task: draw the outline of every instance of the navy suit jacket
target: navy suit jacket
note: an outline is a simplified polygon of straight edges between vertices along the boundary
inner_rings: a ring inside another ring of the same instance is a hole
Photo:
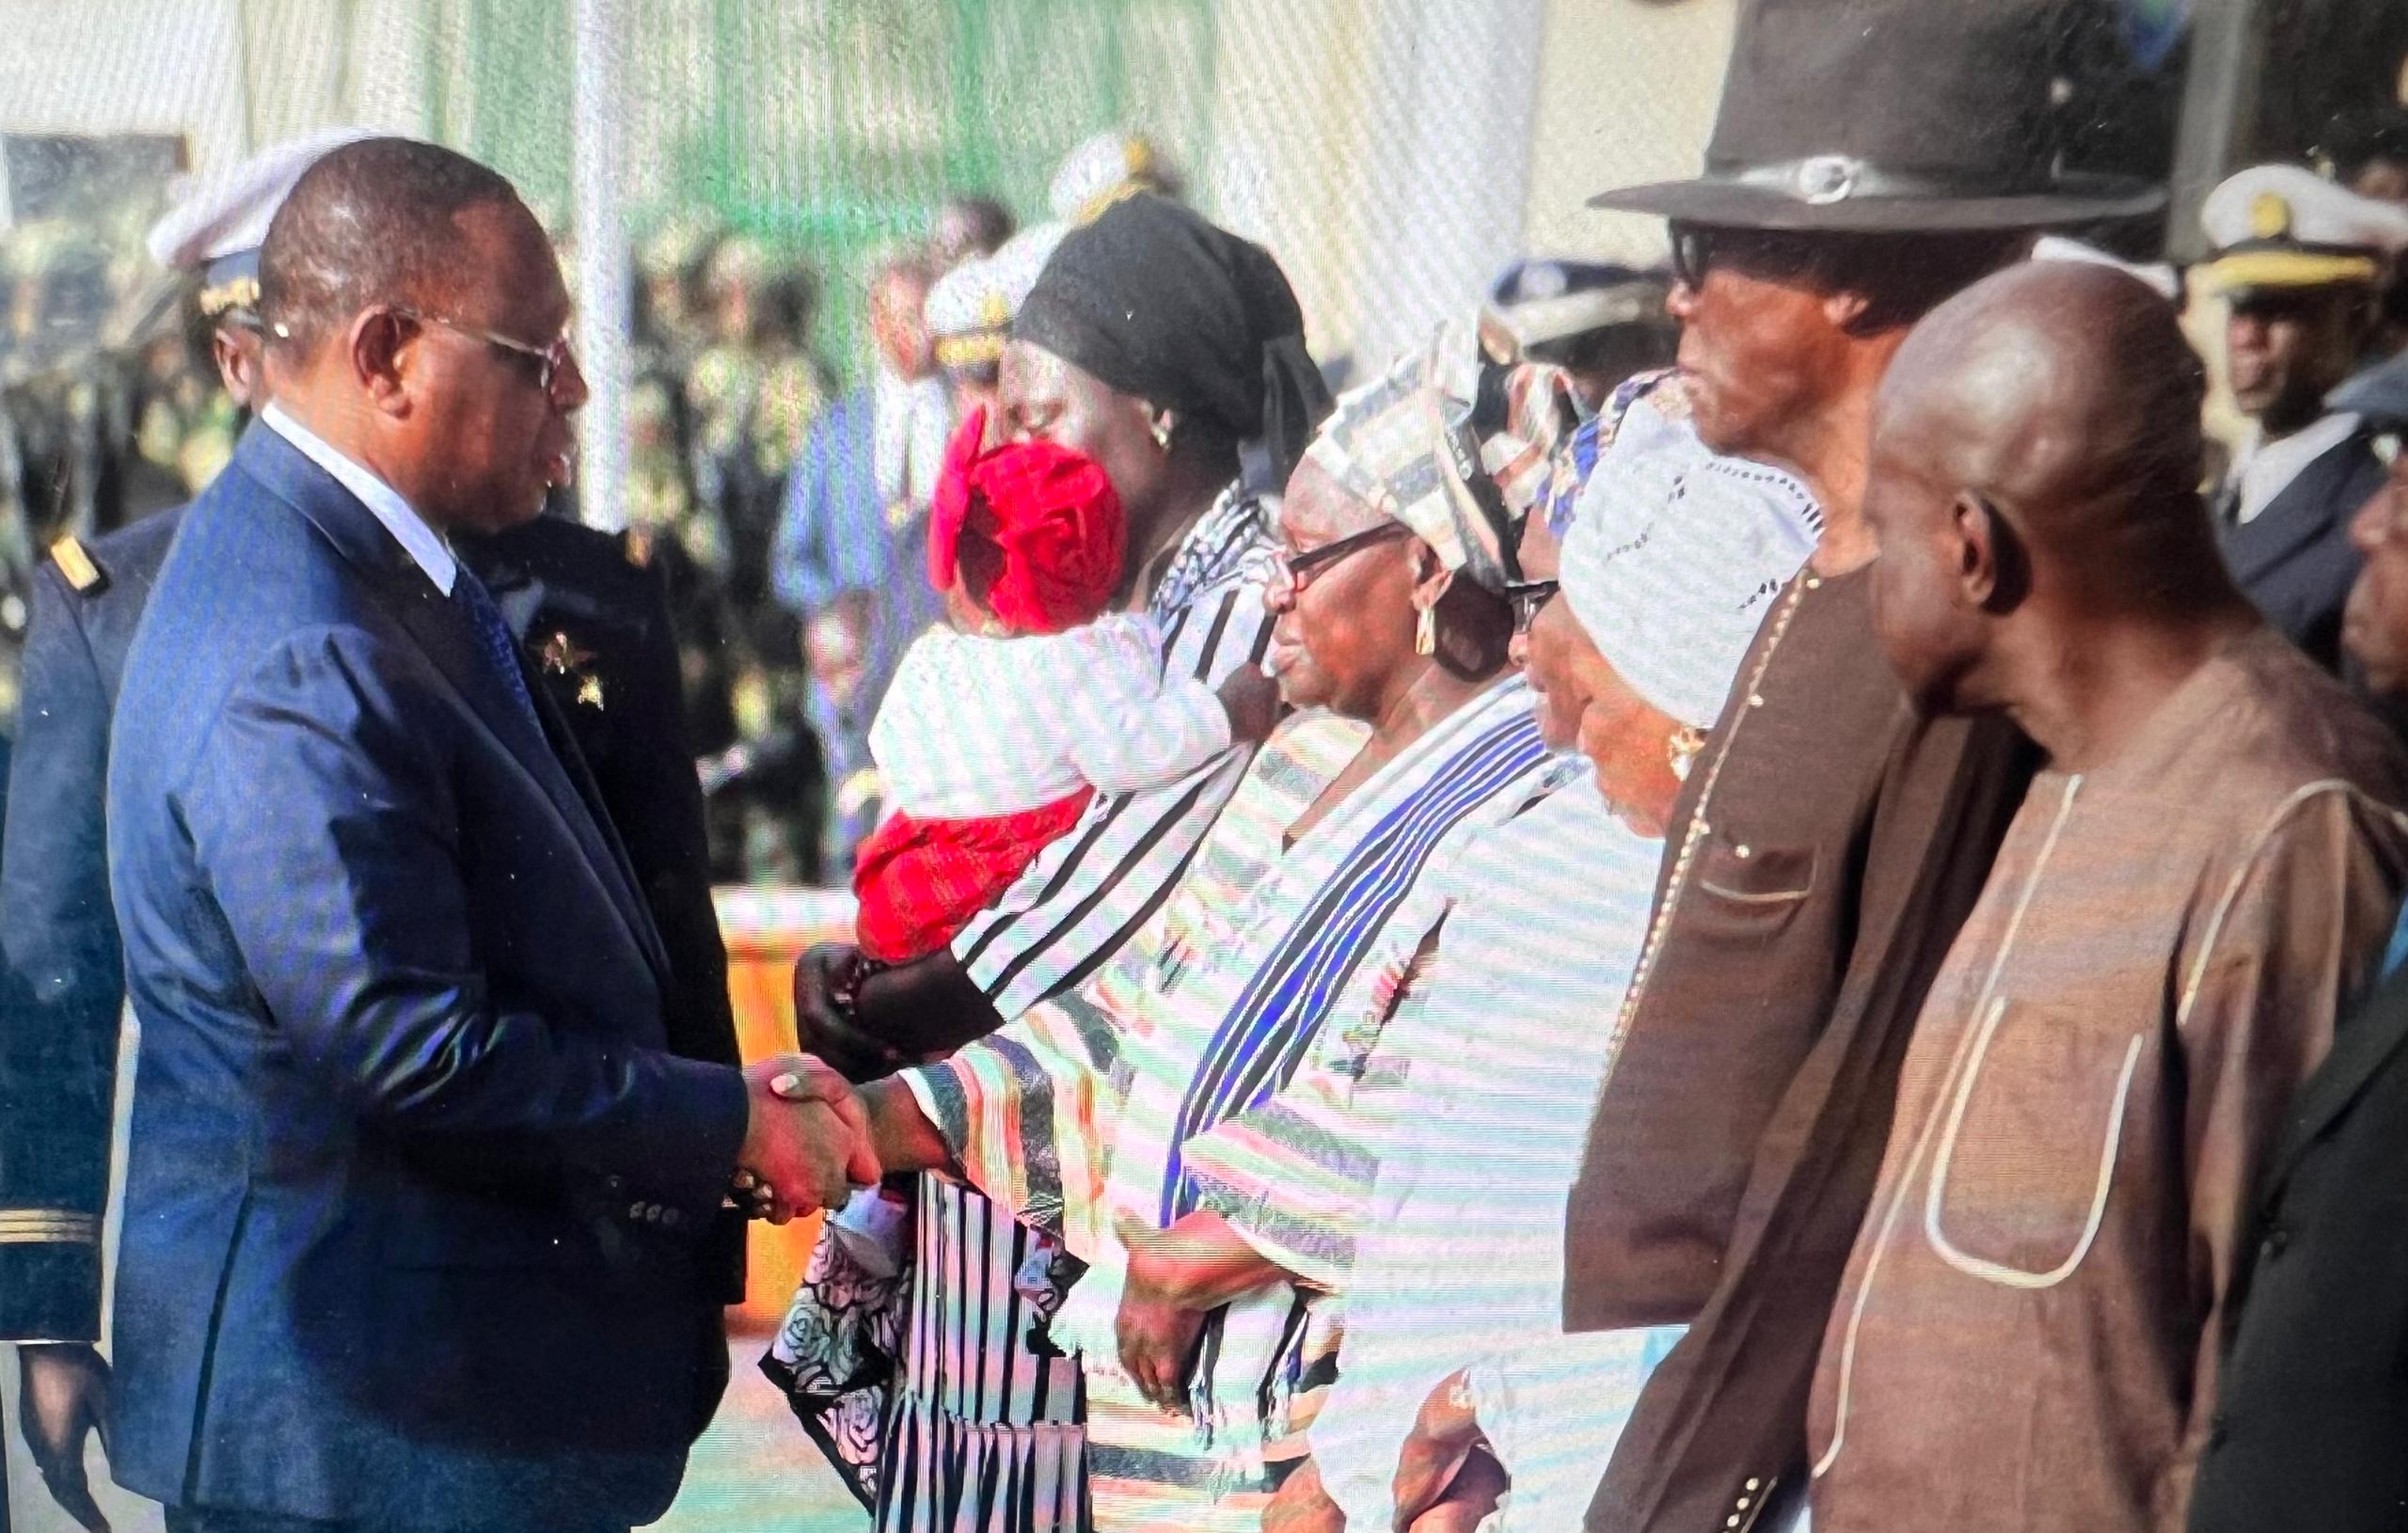
[[[2190,1525],[2193,1533],[2250,1533],[2280,1527],[2354,1533],[2408,1528],[2408,972],[2394,975],[2337,1029],[2330,1055],[2297,1094],[2236,1248],[2242,1255],[2226,1313],[2217,1412],[2194,1482]]]
[[[2362,430],[2314,459],[2251,521],[2224,530],[2221,540],[2230,574],[2269,622],[2330,672],[2340,673],[2342,610],[2363,561],[2349,540],[2349,525],[2355,513],[2383,484],[2387,470],[2373,452],[2371,434]]]
[[[22,675],[17,781],[0,877],[0,1225],[14,1224],[17,1239],[0,1242],[0,1340],[97,1338],[102,1295],[101,1216],[105,1204],[114,1074],[124,984],[107,876],[103,801],[109,727],[130,643],[184,510],[178,506],[82,545],[92,573],[72,583],[55,555],[36,565]],[[701,794],[684,728],[677,659],[661,580],[626,539],[547,515],[493,537],[455,537],[454,551],[483,579],[568,722],[661,930],[675,984],[669,1020],[671,1051],[689,1058],[737,1063],[724,950],[712,909]],[[742,1221],[728,1219],[720,1233],[723,1300],[742,1299]]]
[[[696,1240],[711,1228],[744,1131],[747,1102],[736,1070],[667,1051],[663,946],[572,741],[532,675],[540,730],[483,656],[460,604],[442,595],[366,507],[270,429],[253,425],[228,468],[187,513],[130,654],[114,726],[107,810],[111,879],[140,1040],[116,1324],[116,1475],[127,1487],[166,1502],[409,1528],[627,1527],[665,1509],[717,1390],[719,1319]]]

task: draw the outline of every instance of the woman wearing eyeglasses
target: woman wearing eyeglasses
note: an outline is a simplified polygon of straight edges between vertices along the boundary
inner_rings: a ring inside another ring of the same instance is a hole
[[[1523,686],[1509,670],[1511,525],[1545,487],[1546,444],[1488,421],[1472,433],[1468,466],[1456,458],[1473,381],[1453,379],[1453,348],[1412,360],[1343,402],[1288,484],[1266,604],[1275,619],[1265,662],[1300,715],[1263,747],[1155,926],[1098,985],[1045,1005],[947,1060],[864,1088],[888,1168],[945,1165],[1028,1222],[1056,1231],[1085,1270],[1053,1320],[1054,1341],[1082,1356],[1094,1527],[1250,1530],[1275,1478],[1263,1444],[1310,1410],[1336,1337],[1317,1295],[1243,1244],[1175,1304],[1122,1292],[1131,1252],[1196,1217],[1207,1188],[1186,1174],[1185,1146],[1276,1130],[1254,1117],[1329,1039],[1330,1025],[1378,1015],[1407,980],[1443,910],[1429,883],[1468,836],[1511,815],[1556,781]]]
[[[1381,1527],[1469,1530],[1493,1511],[1501,1531],[1575,1527],[1641,1383],[1680,1332],[1677,1324],[1573,1335],[1560,1332],[1563,1209],[1592,1112],[1709,1113],[1713,1082],[1614,1079],[1624,998],[1642,960],[1671,795],[1697,760],[1696,733],[1718,714],[1767,602],[1812,550],[1817,510],[1787,476],[1707,452],[1687,425],[1681,394],[1655,379],[1625,391],[1607,419],[1612,434],[1561,537],[1534,516],[1521,545],[1517,646],[1548,745],[1579,751],[1589,768],[1529,810],[1479,835],[1434,887],[1452,906],[1425,980],[1397,1006],[1359,1059],[1304,1075],[1289,1092],[1364,1177],[1350,1241],[1297,1247],[1282,1265],[1343,1294],[1346,1325],[1334,1384],[1307,1434],[1312,1464],[1285,1484],[1267,1527]],[[1231,1199],[1212,1202],[1259,1243],[1279,1238],[1279,1223]],[[1676,1323],[1703,1297],[1672,1294],[1655,1312]],[[1300,1178],[1256,1153],[1272,1186]],[[1210,1149],[1190,1146],[1200,1177],[1218,1169]]]

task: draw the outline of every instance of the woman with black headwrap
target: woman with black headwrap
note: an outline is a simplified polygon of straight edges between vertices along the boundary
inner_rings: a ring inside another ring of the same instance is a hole
[[[1150,609],[1166,634],[1165,664],[1214,684],[1263,657],[1272,621],[1261,601],[1276,540],[1259,491],[1283,482],[1329,401],[1303,344],[1301,312],[1271,255],[1176,203],[1144,194],[1124,199],[1064,239],[1020,311],[1003,365],[995,432],[1054,440],[1095,458],[1114,482],[1128,523],[1125,602]],[[1046,1533],[1085,1524],[1086,1479],[1077,1365],[1042,1341],[1043,1320],[1059,1301],[1047,1245],[983,1198],[947,1178],[924,1177],[913,1271],[883,1277],[857,1267],[845,1248],[824,1241],[767,1367],[795,1393],[799,1413],[887,1530],[945,1527]],[[1102,798],[946,951],[900,969],[876,970],[848,948],[817,949],[797,968],[796,999],[802,1045],[862,1080],[982,1036],[1038,1003],[1073,992],[1110,963],[1161,905],[1244,773],[1251,752],[1239,748],[1165,788]]]

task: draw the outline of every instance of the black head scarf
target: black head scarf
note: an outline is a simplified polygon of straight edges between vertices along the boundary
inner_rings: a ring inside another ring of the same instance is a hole
[[[1265,457],[1275,483],[1284,482],[1330,404],[1330,395],[1304,345],[1301,310],[1283,273],[1270,253],[1164,197],[1143,194],[1125,198],[1062,239],[1012,324],[1015,337],[1054,353],[1114,388],[1180,415],[1211,421],[1254,455]]]

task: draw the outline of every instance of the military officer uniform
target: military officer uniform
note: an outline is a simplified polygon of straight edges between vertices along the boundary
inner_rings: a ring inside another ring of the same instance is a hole
[[[2301,430],[2269,441],[2255,427],[2213,502],[2221,546],[2234,579],[2274,626],[2328,670],[2339,671],[2341,613],[2362,561],[2349,541],[2349,520],[2386,477],[2374,428],[2354,412],[2333,410]],[[2385,261],[2408,245],[2408,212],[2358,196],[2296,166],[2268,166],[2242,171],[2221,184],[2203,206],[2202,221],[2218,252],[2208,268],[2210,284],[2235,305],[2318,289],[2363,290],[2369,303]]]

